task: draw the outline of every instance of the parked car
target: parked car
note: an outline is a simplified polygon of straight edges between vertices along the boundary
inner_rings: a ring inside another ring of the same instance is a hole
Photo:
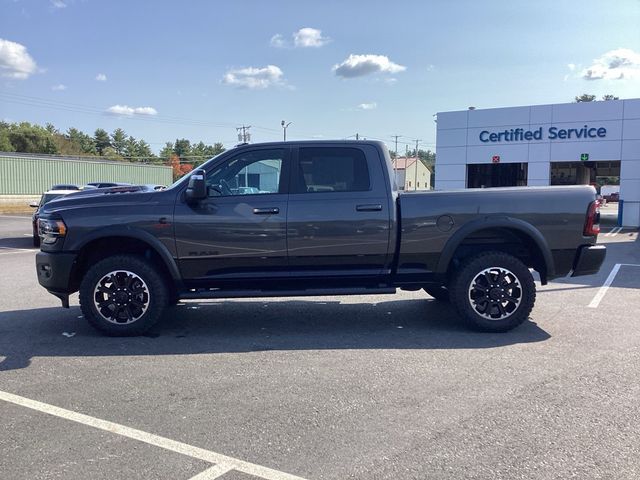
[[[50,190],[77,190],[75,191],[82,189],[78,186],[73,184],[56,184],[51,187]]]
[[[151,190],[158,191],[166,189],[167,187],[166,185],[154,184],[144,184],[143,186]]]
[[[610,202],[619,202],[619,192],[612,192],[611,194],[606,197],[605,198]]]
[[[85,185],[90,186],[92,186],[98,188],[105,188],[119,186],[128,186],[132,185],[130,183],[110,182],[90,182]]]
[[[166,190],[154,191],[138,186],[89,190],[45,205],[39,220],[42,244],[36,259],[38,282],[69,307],[69,295],[78,291],[84,319],[108,335],[140,335],[159,320],[166,307],[183,299],[210,299],[247,297],[392,294],[399,290],[425,290],[431,297],[451,302],[461,317],[476,329],[495,332],[507,331],[526,321],[535,303],[536,289],[531,269],[538,271],[542,285],[555,278],[598,273],[607,249],[596,243],[600,227],[596,190],[591,186],[518,187],[401,193],[396,190],[389,153],[384,143],[371,141],[314,141],[243,145],[213,158]],[[249,176],[263,193],[238,195],[232,191]]]
[[[41,208],[47,203],[54,199],[73,193],[77,193],[80,189],[52,189],[42,194],[39,202],[34,202],[30,203],[31,208],[37,208],[32,215],[32,222],[33,244],[36,247],[40,246],[40,241],[38,229],[38,219]]]

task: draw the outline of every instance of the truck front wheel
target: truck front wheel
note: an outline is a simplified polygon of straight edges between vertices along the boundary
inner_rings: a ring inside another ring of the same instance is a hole
[[[99,261],[88,270],[81,283],[79,291],[80,306],[84,316],[94,327],[111,336],[130,336],[141,335],[153,326],[160,318],[168,302],[167,288],[161,275],[146,259],[133,255],[116,255]]]
[[[528,317],[534,305],[536,296],[535,284],[530,271],[519,259],[503,252],[494,251],[481,253],[465,260],[454,275],[450,285],[450,295],[451,301],[461,317],[477,329],[493,332],[502,332],[510,330],[524,322]]]

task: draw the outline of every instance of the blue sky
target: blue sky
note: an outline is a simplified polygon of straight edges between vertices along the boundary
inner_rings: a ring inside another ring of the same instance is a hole
[[[134,137],[147,139],[157,152],[165,141],[185,137],[193,141],[237,143],[236,125],[252,125],[253,142],[282,139],[280,120],[291,121],[288,138],[344,138],[356,134],[391,142],[391,135],[403,135],[400,142],[420,138],[422,148],[435,148],[434,114],[440,111],[565,102],[582,93],[614,94],[623,98],[640,97],[640,1],[423,1],[196,1],[0,0],[0,118],[11,121],[51,122],[63,130],[73,126],[92,133],[98,126],[110,131],[119,126]]]

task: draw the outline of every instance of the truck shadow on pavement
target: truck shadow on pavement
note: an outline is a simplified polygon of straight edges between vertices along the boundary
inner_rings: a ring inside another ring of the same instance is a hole
[[[33,241],[32,237],[24,237],[20,238],[10,237],[8,238],[0,238],[0,248],[8,248],[27,249],[31,249],[36,250],[37,248],[33,246]]]
[[[266,351],[344,349],[472,349],[491,348],[523,343],[541,342],[550,338],[549,334],[530,320],[511,332],[496,334],[471,331],[459,319],[451,306],[426,298],[366,303],[342,303],[333,300],[323,301],[290,300],[284,301],[219,301],[207,303],[186,303],[170,308],[164,318],[146,336],[125,338],[106,337],[88,325],[77,306],[65,311],[59,307],[5,312],[0,313],[0,357],[6,357],[0,363],[0,372],[28,367],[33,357],[70,357],[209,354]]]

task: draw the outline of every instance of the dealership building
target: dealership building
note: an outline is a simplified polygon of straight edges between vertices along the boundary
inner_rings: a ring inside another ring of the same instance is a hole
[[[617,190],[618,184],[622,226],[640,227],[640,99],[631,99],[488,109],[474,109],[437,113],[436,189],[499,187],[497,186],[533,186],[590,184],[598,188],[608,184],[607,191]]]

